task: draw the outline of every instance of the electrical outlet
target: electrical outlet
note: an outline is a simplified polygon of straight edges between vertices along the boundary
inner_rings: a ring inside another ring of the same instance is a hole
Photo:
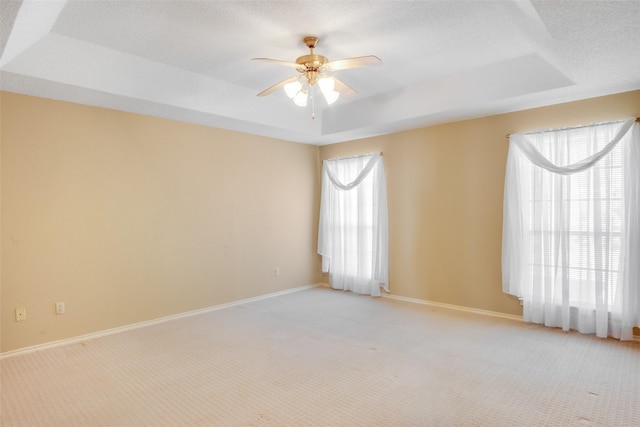
[[[280,274],[280,269],[279,267],[275,267],[274,272],[274,274],[277,278]]]
[[[26,308],[18,308],[15,310],[15,314],[16,322],[18,322],[26,320]]]
[[[57,315],[64,314],[65,314],[65,303],[63,302],[57,302],[55,305],[55,311]]]

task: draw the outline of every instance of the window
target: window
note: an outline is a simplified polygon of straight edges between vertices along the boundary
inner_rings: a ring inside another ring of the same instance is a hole
[[[526,177],[529,185],[529,263],[534,282],[547,283],[562,271],[568,283],[569,306],[596,308],[597,283],[603,283],[601,288],[607,292],[602,298],[612,304],[616,304],[619,262],[621,254],[622,182],[622,147],[619,143],[611,152],[588,170],[569,175],[556,174],[531,163]],[[554,149],[557,135],[546,133],[535,139],[540,151],[556,163],[572,164],[588,156],[589,149],[596,152],[602,150],[611,137],[605,132],[595,132],[591,141],[583,131],[576,130],[573,137],[567,143],[567,151]],[[557,303],[561,302],[562,292],[552,296]]]
[[[624,121],[567,129],[513,135],[510,140],[505,189],[503,237],[503,291],[522,298],[524,307],[523,316],[525,320],[595,334],[601,337],[611,336],[631,340],[633,327],[640,324],[640,223],[640,134],[633,118]]]
[[[329,272],[330,283],[333,288],[347,290],[357,293],[379,296],[381,287],[388,291],[388,239],[386,186],[382,161],[379,154],[373,154],[347,158],[327,160],[323,162],[322,194],[318,246],[318,253],[322,255],[323,272]]]

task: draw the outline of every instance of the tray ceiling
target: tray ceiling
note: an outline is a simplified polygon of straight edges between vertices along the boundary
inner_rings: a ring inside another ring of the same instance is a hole
[[[309,144],[321,145],[400,131],[418,127],[553,104],[626,91],[640,89],[640,2],[578,1],[390,1],[65,1],[1,0],[0,86],[2,90],[167,118]],[[301,39],[309,34],[321,38],[316,51],[332,60],[374,54],[383,60],[383,66],[339,71],[335,75],[359,92],[355,98],[342,98],[329,107],[318,97],[314,121],[310,109],[295,106],[282,90],[262,98],[255,94],[296,72],[280,65],[250,61],[257,56],[293,61],[308,52]]]

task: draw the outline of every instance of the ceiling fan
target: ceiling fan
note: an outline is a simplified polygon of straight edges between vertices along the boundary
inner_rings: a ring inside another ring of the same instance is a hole
[[[310,50],[309,54],[298,57],[294,62],[265,58],[253,58],[253,60],[269,62],[287,66],[295,69],[299,74],[286,79],[274,85],[259,93],[258,96],[266,96],[283,87],[287,95],[298,106],[305,107],[311,90],[311,100],[314,100],[313,93],[316,82],[329,105],[333,104],[340,96],[353,96],[358,92],[331,74],[331,72],[367,66],[381,65],[382,61],[377,57],[373,55],[330,61],[325,56],[313,53],[318,41],[318,37],[308,36],[302,40]]]

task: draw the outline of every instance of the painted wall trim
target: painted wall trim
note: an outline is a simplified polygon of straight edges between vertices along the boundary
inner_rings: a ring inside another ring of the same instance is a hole
[[[454,310],[477,314],[517,321],[524,322],[522,316],[514,315],[492,311],[467,307],[463,306],[449,304],[407,297],[385,293],[381,295],[386,298],[418,304]],[[640,336],[634,335],[633,340],[635,342],[640,342]],[[321,283],[317,286],[332,287],[327,283]]]
[[[0,354],[0,360],[34,352],[63,346],[131,330],[137,329],[173,320],[183,318],[245,304],[292,293],[316,287],[323,287],[332,288],[328,283],[318,283],[262,295],[218,305],[141,322],[105,330],[80,336],[27,347],[6,352]],[[520,316],[485,310],[413,298],[389,294],[383,294],[383,297],[391,299],[424,305],[507,319],[523,322],[522,316]],[[640,342],[640,336],[634,335],[633,341]]]
[[[383,292],[381,297],[418,304],[466,312],[513,320],[523,322],[522,316],[508,314],[480,309],[431,301],[396,295],[389,293],[385,293]],[[318,286],[331,288],[330,284],[326,283],[319,283]]]
[[[0,354],[0,360],[16,356],[77,343],[101,337],[137,329],[169,321],[183,318],[219,310],[240,305],[296,292],[316,287],[318,284],[311,284],[276,292],[266,294],[200,309],[176,314],[105,330],[74,337],[31,346],[5,352]]]
[[[382,296],[386,298],[418,304],[441,308],[477,314],[506,319],[524,322],[522,316],[514,315],[492,311],[468,307],[443,303],[426,300],[417,299],[413,298],[383,293]]]

